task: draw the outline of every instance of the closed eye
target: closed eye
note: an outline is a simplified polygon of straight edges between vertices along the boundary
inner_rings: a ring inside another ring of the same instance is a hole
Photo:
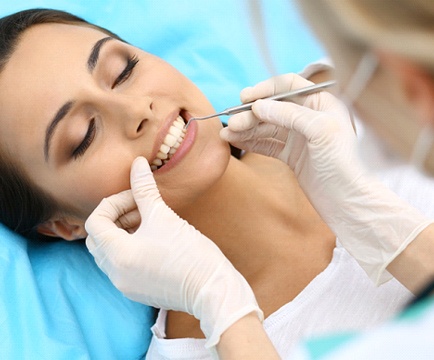
[[[118,77],[117,77],[112,86],[112,89],[121,84],[129,78],[132,73],[134,68],[137,64],[139,61],[137,55],[133,55],[133,56],[128,57],[126,66]]]
[[[72,156],[75,160],[83,155],[87,149],[88,149],[95,137],[96,131],[95,119],[94,118],[90,121],[88,129],[85,136],[83,140],[74,150],[72,154]]]
[[[92,119],[89,124],[89,126],[85,136],[82,142],[73,150],[72,157],[75,159],[77,159],[83,155],[89,147],[94,139],[96,134],[96,130],[95,119]],[[117,77],[112,86],[112,89],[126,81],[131,75],[135,67],[139,61],[137,55],[132,55],[127,60],[127,64],[118,77]]]

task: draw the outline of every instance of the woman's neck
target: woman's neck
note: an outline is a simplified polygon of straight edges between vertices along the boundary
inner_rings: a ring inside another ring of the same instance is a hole
[[[226,173],[218,184],[192,207],[177,213],[214,241],[237,269],[248,281],[254,292],[257,300],[266,317],[296,297],[330,262],[335,242],[334,236],[311,206],[288,167],[280,161],[254,154],[246,154],[242,160],[231,159]],[[190,315],[179,312],[169,312],[166,325],[166,338],[203,337],[198,321]]]
[[[303,264],[304,259],[299,255],[305,251],[323,253],[322,236],[329,231],[309,203],[298,184],[293,174],[286,165],[277,160],[254,154],[248,154],[241,160],[231,158],[226,172],[219,182],[193,206],[183,210],[179,215],[188,221],[217,244],[221,250],[250,283],[261,282],[268,272],[272,272],[282,264],[291,264],[310,273],[309,267]]]

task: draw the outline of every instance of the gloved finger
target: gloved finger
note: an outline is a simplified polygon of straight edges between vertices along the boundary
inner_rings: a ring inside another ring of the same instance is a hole
[[[291,130],[293,127],[294,114],[301,106],[294,103],[288,102],[280,102],[268,100],[259,100],[254,103],[252,110],[257,117],[261,119],[261,121],[268,123]],[[302,107],[304,111],[309,114],[314,111],[306,107]],[[317,114],[314,112],[313,117]]]
[[[95,262],[100,269],[113,281],[111,272],[116,263],[120,253],[124,253],[124,250],[128,244],[125,240],[125,235],[125,231],[117,228],[119,231],[124,233],[124,234],[117,234],[116,237],[94,237],[90,235],[87,236],[85,243],[89,251],[94,258]]]
[[[133,162],[131,170],[131,187],[133,195],[142,219],[148,218],[149,214],[152,210],[151,204],[155,204],[156,201],[162,201],[160,193],[158,189],[153,175],[147,160],[143,157],[138,157]]]
[[[101,268],[106,257],[105,250],[101,251],[101,241],[97,241],[95,238],[90,235],[88,235],[85,241],[86,246],[91,254],[92,254],[97,265]]]
[[[268,156],[277,157],[285,145],[285,141],[288,136],[288,130],[269,124],[261,124],[264,131],[262,135],[255,134],[258,129],[253,129],[240,133],[232,132],[226,128],[221,130],[220,135],[222,139],[229,142],[236,147],[247,151],[254,152]]]
[[[257,127],[241,132],[234,132],[227,128],[223,128],[220,132],[220,137],[224,140],[229,142],[238,141],[257,140],[267,138],[273,138],[280,141],[285,141],[288,135],[288,130],[282,127],[267,123],[260,123]]]
[[[227,124],[228,124],[227,128],[228,128],[232,131],[243,131],[254,128],[255,127],[259,124],[259,120],[251,111],[247,111],[231,116],[229,119]]]
[[[119,217],[119,219],[115,222],[117,226],[125,230],[130,233],[134,233],[140,225],[141,221],[141,218],[140,213],[136,207],[135,209],[134,209]]]
[[[285,143],[272,138],[267,138],[267,139],[239,141],[235,141],[231,142],[232,145],[240,149],[250,152],[254,152],[260,154],[277,158],[283,149],[285,145]]]
[[[90,232],[85,241],[87,247],[89,251],[94,257],[97,263],[100,267],[101,262],[108,257],[112,257],[112,254],[116,254],[118,250],[118,244],[120,240],[124,238],[126,231],[115,226],[115,227],[111,229],[107,229],[103,232],[101,232],[94,236]]]
[[[336,108],[340,108],[345,105],[337,98],[327,91],[326,90],[322,90],[315,93],[309,95],[302,98],[303,101],[292,101],[294,102],[314,110],[321,111],[327,111]]]
[[[88,234],[97,239],[102,234],[111,231],[117,234],[116,230],[123,231],[116,226],[115,222],[123,215],[129,212],[136,206],[132,194],[130,190],[127,190],[111,196],[102,200],[100,204],[95,209],[88,218],[85,223],[85,228]]]
[[[260,82],[254,86],[250,87],[247,87],[240,92],[240,98],[243,103],[250,102],[262,98],[271,96],[280,92],[287,91],[291,90],[292,86],[293,79],[295,74],[289,73],[291,74],[285,74],[273,77],[264,81]]]
[[[294,73],[289,73],[291,74],[286,74],[277,76],[265,81],[261,82],[254,86],[246,88],[241,91],[240,96],[242,102],[249,102],[271,96],[280,93],[305,87],[312,85],[313,83]],[[305,97],[294,98],[294,101],[300,102]]]
[[[312,94],[307,97],[306,102],[302,105],[311,108],[316,111],[325,112],[330,115],[335,117],[335,118],[342,127],[346,127],[350,132],[356,134],[356,129],[353,116],[351,112],[343,102],[332,94],[326,91],[321,91],[317,93]]]
[[[340,121],[336,121],[336,115],[332,119],[328,113],[322,113],[294,103],[286,103],[267,100],[258,100],[253,107],[252,110],[264,121],[293,130],[302,135],[310,142],[317,142],[323,139],[336,139],[332,134],[340,132],[342,128]]]

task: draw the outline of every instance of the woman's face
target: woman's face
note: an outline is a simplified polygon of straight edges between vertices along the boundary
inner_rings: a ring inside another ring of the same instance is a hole
[[[26,31],[0,76],[0,141],[23,168],[35,184],[51,195],[83,221],[104,197],[129,188],[129,173],[132,162],[138,156],[144,156],[152,164],[179,114],[185,119],[194,115],[205,115],[214,111],[211,105],[193,83],[164,61],[137,48],[108,37],[105,33],[86,27],[58,24],[36,25]],[[220,121],[216,119],[204,122],[192,122],[179,148],[169,163],[153,173],[164,200],[175,209],[192,203],[222,176],[229,160],[229,147],[219,137]],[[162,149],[167,151],[171,144]],[[175,140],[179,137],[175,130]]]

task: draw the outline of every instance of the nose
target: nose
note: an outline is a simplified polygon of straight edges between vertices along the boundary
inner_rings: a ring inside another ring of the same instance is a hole
[[[107,100],[104,112],[105,112],[106,121],[108,121],[119,128],[128,138],[135,138],[140,136],[144,131],[146,123],[153,120],[153,101],[151,97],[145,96],[133,96],[116,94],[116,95]]]

